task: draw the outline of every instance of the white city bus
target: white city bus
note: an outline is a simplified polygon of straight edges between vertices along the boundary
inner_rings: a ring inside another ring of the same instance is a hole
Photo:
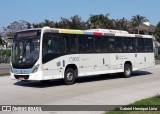
[[[54,28],[45,27],[40,29],[31,29],[17,32],[14,37],[13,42],[11,62],[11,78],[19,80],[43,80],[60,79],[64,79],[65,84],[74,84],[76,77],[86,76],[90,76],[102,74],[115,73],[122,73],[126,77],[130,77],[132,71],[146,68],[154,66],[155,64],[153,48],[152,36],[148,35],[129,34],[128,32],[124,31],[103,29],[79,30],[60,29]]]

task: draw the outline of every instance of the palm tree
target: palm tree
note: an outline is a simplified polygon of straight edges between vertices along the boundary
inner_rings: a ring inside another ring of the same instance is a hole
[[[144,22],[148,22],[149,21],[146,17],[139,15],[135,15],[137,16],[133,16],[131,20],[132,25],[135,27],[137,26],[138,28],[138,35],[139,33],[139,28],[140,24],[142,24]]]
[[[128,24],[127,18],[126,20],[124,17],[122,19],[118,19],[114,20],[114,18],[112,21],[113,25],[113,29],[121,30],[125,30],[128,31],[128,27],[129,29]]]
[[[111,28],[111,21],[108,17],[110,14],[109,13],[105,15],[101,14],[97,17],[99,17],[99,28],[107,29],[108,27],[108,29]]]
[[[101,14],[97,15],[92,15],[90,16],[88,21],[90,26],[90,28],[107,28],[107,26],[109,22],[110,21],[108,17],[110,14],[105,14],[107,15]]]
[[[90,28],[97,28],[96,25],[97,27],[98,15],[91,15],[89,18],[88,23],[89,21]]]
[[[70,17],[69,22],[70,28],[73,29],[80,29],[84,30],[88,28],[86,28],[86,24],[83,20],[82,22],[82,18],[77,15]]]

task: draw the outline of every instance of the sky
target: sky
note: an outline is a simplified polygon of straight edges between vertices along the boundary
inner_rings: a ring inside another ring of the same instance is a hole
[[[129,20],[134,16],[138,14],[144,16],[149,20],[151,24],[156,25],[160,20],[160,0],[0,0],[0,29],[1,31],[3,27],[6,27],[11,23],[15,21],[23,20],[27,21],[31,23],[37,23],[42,22],[46,19],[48,19],[54,21],[59,21],[61,17],[68,18],[72,17],[70,16],[78,15],[85,21],[86,21],[92,13],[93,15],[100,14],[105,14],[110,13],[109,18],[112,19],[119,19],[124,17]]]

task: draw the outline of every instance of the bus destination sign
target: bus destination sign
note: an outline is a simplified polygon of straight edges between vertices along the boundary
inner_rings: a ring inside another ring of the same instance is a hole
[[[29,32],[23,32],[17,33],[17,37],[19,38],[26,37],[30,37],[37,36],[37,31],[31,31]]]

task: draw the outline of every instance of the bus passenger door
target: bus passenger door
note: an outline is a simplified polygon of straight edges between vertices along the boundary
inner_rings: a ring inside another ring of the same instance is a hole
[[[64,52],[64,41],[60,34],[49,33],[45,33],[43,37],[42,54],[42,60],[44,72],[44,79],[56,79],[61,78],[63,77],[62,68],[63,61],[60,58],[60,54],[61,56]]]

